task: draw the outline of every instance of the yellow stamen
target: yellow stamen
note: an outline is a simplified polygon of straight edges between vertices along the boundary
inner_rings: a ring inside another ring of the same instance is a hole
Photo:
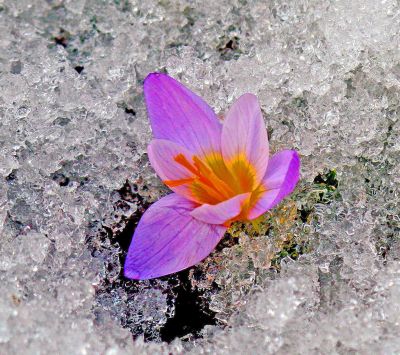
[[[227,162],[223,159],[222,154],[218,152],[212,152],[203,157],[193,156],[193,162],[190,162],[182,153],[174,157],[175,161],[186,169],[192,176],[185,178],[174,180],[168,180],[164,181],[168,187],[174,187],[186,185],[195,199],[201,204],[205,203],[214,205],[240,194],[247,192],[253,192],[251,196],[244,202],[241,214],[237,218],[245,219],[251,206],[254,206],[263,191],[257,188],[256,173],[255,167],[249,162],[244,151]],[[227,225],[231,223],[233,221],[228,221]]]

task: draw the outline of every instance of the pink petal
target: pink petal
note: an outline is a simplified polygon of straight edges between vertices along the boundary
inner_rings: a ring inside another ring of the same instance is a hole
[[[148,146],[148,154],[151,164],[158,175],[173,191],[192,200],[194,199],[185,180],[189,180],[194,174],[189,170],[175,160],[177,156],[183,156],[188,162],[192,162],[193,154],[183,147],[173,142],[160,139],[153,139]],[[168,181],[181,181],[182,183],[175,187],[168,183]]]
[[[194,209],[190,214],[196,219],[205,223],[216,224],[223,224],[234,218],[240,214],[242,210],[242,207],[247,198],[250,197],[251,193],[244,193],[222,202],[215,205],[204,204]]]
[[[254,182],[255,186],[261,181],[267,168],[268,162],[269,149],[267,132],[256,96],[252,94],[244,94],[236,101],[228,112],[224,121],[222,132],[221,145],[222,153],[226,161],[232,160],[240,154],[245,154],[250,163],[255,167],[256,180]]]
[[[190,213],[196,205],[177,194],[170,194],[155,203],[145,212],[136,229],[128,252],[124,267],[124,275],[128,278],[141,280],[154,278],[177,272],[196,264],[209,255],[216,246],[226,231],[226,227],[207,224],[194,219]]]
[[[277,153],[270,159],[266,173],[261,184],[262,184],[266,191],[261,196],[253,208],[249,211],[248,219],[254,219],[266,212],[268,210],[276,206],[279,202],[293,191],[299,179],[300,167],[300,160],[296,151],[292,150],[285,150]]]
[[[256,203],[250,210],[247,217],[248,220],[252,220],[255,219],[274,207],[279,203],[281,199],[278,199],[279,195],[279,189],[273,189],[262,193],[261,197],[258,199]]]
[[[207,153],[212,150],[218,151],[220,148],[220,138],[222,127],[217,117],[211,108],[199,97],[177,81],[165,74],[159,73],[152,73],[147,76],[144,83],[144,92],[154,138],[170,140],[185,147],[196,154]]]

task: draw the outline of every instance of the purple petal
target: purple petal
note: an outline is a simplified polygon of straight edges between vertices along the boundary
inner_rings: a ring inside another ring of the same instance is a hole
[[[296,151],[292,150],[285,150],[275,154],[270,160],[262,184],[266,192],[263,193],[249,213],[248,219],[254,219],[266,212],[268,210],[276,206],[279,202],[293,191],[299,179],[300,167],[300,160]]]
[[[209,255],[223,236],[226,230],[224,226],[206,224],[193,218],[190,213],[196,205],[190,201],[176,194],[170,194],[153,204],[142,217],[135,231],[127,256],[124,267],[124,275],[128,278],[141,280],[154,278],[177,272],[196,264]]]
[[[205,223],[216,224],[223,224],[234,218],[240,214],[242,210],[242,207],[247,198],[250,197],[251,193],[244,193],[222,202],[215,205],[204,204],[194,209],[191,213],[193,217]]]
[[[224,158],[227,162],[237,159],[240,155],[245,156],[255,169],[256,178],[254,182],[254,187],[260,183],[266,171],[268,163],[269,148],[267,132],[256,96],[252,94],[245,94],[239,97],[228,112],[224,121],[221,140],[221,147]]]
[[[205,154],[212,150],[219,151],[220,147],[220,138],[222,127],[217,117],[211,108],[199,97],[177,81],[165,74],[157,73],[152,73],[147,76],[144,83],[144,92],[154,138],[170,140],[185,147],[196,154],[204,153]]]
[[[188,184],[193,176],[193,172],[186,168],[175,160],[177,156],[182,155],[188,162],[192,162],[193,154],[185,148],[173,142],[160,139],[153,139],[148,147],[148,154],[151,164],[158,175],[173,191],[183,196],[192,200],[196,200],[191,192]],[[186,183],[185,180],[189,180]]]

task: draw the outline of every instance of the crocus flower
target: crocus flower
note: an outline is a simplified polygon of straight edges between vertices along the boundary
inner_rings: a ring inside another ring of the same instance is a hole
[[[267,133],[256,96],[247,93],[238,98],[221,122],[212,109],[199,97],[177,81],[165,74],[152,73],[144,81],[144,93],[154,138],[148,148],[149,159],[157,174],[173,192],[152,205],[143,215],[135,231],[127,256],[124,268],[125,276],[132,279],[149,279],[177,272],[200,262],[212,252],[232,222],[253,220],[275,206],[293,190],[299,178],[300,159],[294,150],[284,150],[270,157]]]

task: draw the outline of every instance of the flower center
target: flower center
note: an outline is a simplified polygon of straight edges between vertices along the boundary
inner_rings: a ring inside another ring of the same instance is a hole
[[[192,177],[178,180],[170,180],[164,181],[168,187],[173,187],[188,184],[193,197],[201,204],[205,203],[214,205],[240,194],[253,191],[256,187],[255,169],[246,157],[244,153],[239,154],[228,161],[224,161],[221,153],[213,152],[203,157],[193,156],[193,161],[191,162],[182,154],[178,154],[174,159],[177,163],[186,168],[192,174]]]

